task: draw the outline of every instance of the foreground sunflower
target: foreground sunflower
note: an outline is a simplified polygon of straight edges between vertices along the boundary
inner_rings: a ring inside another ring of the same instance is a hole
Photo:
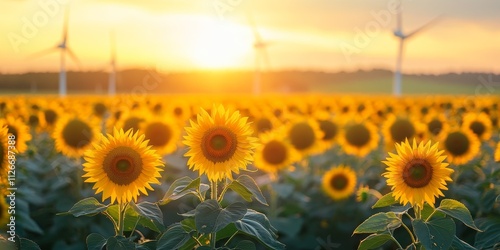
[[[342,166],[335,167],[331,169],[325,173],[322,179],[322,187],[325,192],[334,200],[341,200],[346,198],[353,194],[355,190],[357,179],[356,174],[354,170],[347,166],[341,165]]]
[[[465,164],[474,158],[478,153],[480,149],[480,142],[476,135],[472,131],[468,129],[463,128],[461,129],[455,128],[441,138],[442,146],[448,156],[449,162],[458,165]]]
[[[120,204],[125,204],[132,200],[137,201],[137,197],[140,195],[139,191],[147,195],[147,189],[152,190],[151,184],[159,184],[160,173],[164,165],[161,160],[160,156],[148,146],[148,142],[143,135],[139,136],[137,132],[133,134],[131,129],[125,132],[121,129],[120,130],[114,129],[113,134],[101,135],[100,142],[93,144],[93,149],[85,151],[84,158],[87,162],[83,164],[85,173],[82,177],[87,179],[84,181],[90,183],[95,183],[93,188],[97,194],[102,192],[102,200],[111,199],[111,205],[116,201]]]
[[[239,173],[240,170],[246,169],[246,165],[253,160],[253,152],[257,145],[257,138],[252,136],[253,132],[251,129],[246,117],[242,117],[238,111],[231,112],[225,109],[222,105],[218,106],[214,105],[210,114],[202,108],[197,116],[197,122],[190,121],[190,127],[186,127],[186,135],[183,142],[190,149],[184,156],[189,157],[188,162],[189,169],[198,170],[200,175],[206,174],[209,180],[213,182],[219,181],[225,178],[232,179],[232,172]]]
[[[94,142],[98,139],[99,131],[99,123],[94,119],[85,119],[75,116],[66,116],[58,119],[52,135],[55,141],[55,146],[56,150],[69,157],[77,158],[82,156],[87,149],[91,148],[93,142]]]
[[[394,198],[404,205],[410,203],[413,207],[417,206],[421,210],[425,201],[434,208],[435,198],[439,196],[444,196],[441,190],[447,190],[446,181],[452,181],[450,176],[454,171],[448,167],[448,163],[443,162],[447,156],[442,156],[444,151],[438,149],[438,142],[432,145],[430,140],[425,145],[422,141],[417,145],[415,138],[412,145],[407,141],[396,145],[397,154],[389,153],[387,160],[382,162],[388,166],[383,176],[387,178],[387,185],[391,186]]]

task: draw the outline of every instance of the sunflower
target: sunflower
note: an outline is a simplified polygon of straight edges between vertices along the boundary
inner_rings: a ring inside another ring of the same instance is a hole
[[[247,117],[242,117],[238,111],[231,112],[227,110],[221,105],[217,106],[213,105],[210,114],[202,108],[200,112],[197,116],[197,122],[190,121],[190,127],[186,127],[186,135],[183,142],[190,149],[184,156],[189,157],[188,162],[189,168],[193,170],[198,170],[200,175],[206,174],[210,181],[218,181],[227,178],[232,178],[232,172],[239,173],[240,169],[246,169],[246,165],[253,160],[252,154],[257,145],[257,138],[251,136],[253,132],[247,122]]]
[[[161,117],[156,117],[148,120],[140,125],[140,130],[144,134],[146,139],[149,140],[149,144],[160,154],[168,154],[174,152],[176,149],[176,144],[180,136],[180,130],[177,125],[173,119],[167,116],[163,116]]]
[[[365,156],[373,150],[377,148],[379,140],[379,136],[377,132],[377,128],[372,123],[368,121],[364,121],[358,118],[356,118],[351,121],[346,123],[339,138],[339,143],[347,154],[354,155],[361,157]]]
[[[56,150],[63,153],[64,155],[77,158],[82,156],[85,150],[90,149],[92,142],[97,140],[99,134],[99,123],[94,119],[85,119],[75,116],[66,116],[59,118],[55,126],[52,136],[55,141],[55,146]]]
[[[407,139],[411,139],[417,136],[417,129],[415,125],[414,126],[415,122],[408,118],[404,117],[397,117],[394,115],[390,115],[387,119],[382,126],[384,137],[388,148],[392,148],[395,143],[401,143]]]
[[[8,133],[14,135],[16,144],[15,146],[18,153],[24,153],[27,149],[27,142],[31,140],[32,138],[29,127],[19,118],[15,118],[11,116],[8,116],[7,118],[3,120],[3,123],[7,125],[8,129]]]
[[[304,156],[315,154],[319,153],[324,150],[321,143],[321,139],[324,135],[319,126],[318,122],[312,118],[308,118],[300,116],[293,118],[291,122],[287,127],[287,135],[290,142],[294,148]]]
[[[432,136],[434,136],[439,137],[449,129],[449,120],[448,122],[446,116],[441,113],[431,113],[427,115],[424,118],[428,133]]]
[[[462,125],[464,128],[470,129],[480,140],[487,140],[491,137],[492,129],[492,123],[490,118],[489,117],[486,113],[478,113],[480,114],[472,113],[468,113],[464,115],[464,117]]]
[[[316,119],[323,134],[321,141],[324,145],[326,149],[330,148],[335,142],[337,140],[338,136],[340,133],[340,126],[339,122],[335,119],[331,118],[329,113],[321,111],[322,112],[317,112],[314,116]]]
[[[286,139],[284,129],[276,129],[260,135],[260,145],[258,146],[254,155],[255,161],[254,163],[256,167],[266,172],[273,174],[275,174],[279,171],[290,167],[292,163],[299,160],[300,156],[293,147]]]
[[[7,183],[7,179],[6,177],[9,163],[8,162],[8,151],[9,147],[8,140],[8,129],[6,125],[1,121],[0,122],[0,189],[3,190],[7,190],[3,188]]]
[[[418,144],[414,138],[412,146],[407,140],[403,143],[396,144],[397,154],[389,153],[387,160],[382,162],[388,166],[383,176],[387,178],[387,185],[391,186],[394,198],[404,205],[408,203],[415,207],[423,208],[424,202],[426,202],[434,208],[435,198],[440,196],[444,196],[441,190],[447,190],[446,181],[452,181],[450,176],[454,171],[448,167],[448,163],[443,162],[446,157],[442,155],[444,151],[438,149],[438,143],[431,145],[431,140],[426,143],[422,142]]]
[[[370,194],[370,190],[368,186],[363,185],[361,186],[360,186],[356,192],[356,201],[359,202],[363,203],[367,201],[368,201]]]
[[[457,165],[464,164],[468,162],[472,159],[478,154],[480,147],[480,142],[475,134],[471,130],[462,128],[462,129],[455,128],[451,130],[446,134],[441,137],[442,146],[446,153],[447,153],[449,162]]]
[[[115,201],[121,204],[126,203],[132,200],[137,201],[137,197],[140,195],[139,191],[147,195],[147,189],[152,190],[151,184],[159,184],[160,173],[164,165],[160,157],[148,144],[143,134],[139,136],[138,132],[133,134],[131,129],[126,132],[121,129],[119,130],[115,128],[112,135],[108,134],[107,136],[101,135],[99,143],[93,143],[93,148],[85,151],[84,158],[87,162],[83,164],[85,174],[81,177],[86,178],[85,182],[94,183],[93,189],[96,189],[96,194],[102,192],[102,202],[110,197],[112,205]]]
[[[322,187],[325,192],[334,200],[341,200],[346,198],[353,194],[355,190],[357,178],[354,170],[347,166],[342,165],[337,167],[332,168],[325,173],[322,179]]]
[[[496,162],[500,162],[500,141],[497,145],[496,150],[494,155],[495,159]]]

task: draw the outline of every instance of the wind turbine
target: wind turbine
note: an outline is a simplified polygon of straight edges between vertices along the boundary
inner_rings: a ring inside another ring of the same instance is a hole
[[[247,16],[253,32],[254,38],[253,47],[255,51],[255,62],[254,75],[253,92],[257,95],[261,93],[261,74],[264,63],[269,69],[270,65],[269,57],[267,52],[267,48],[269,45],[269,43],[263,40],[253,20],[252,16],[248,14]]]
[[[66,54],[68,54],[73,61],[80,67],[80,62],[72,50],[68,46],[68,30],[69,12],[69,8],[66,8],[63,27],[63,31],[62,38],[61,42],[54,47],[39,52],[31,57],[38,57],[60,50],[60,61],[59,84],[59,95],[64,97],[67,93],[66,72],[65,62]]]
[[[397,25],[396,29],[393,34],[399,39],[399,46],[398,53],[396,61],[396,68],[394,73],[393,92],[394,96],[400,96],[402,91],[402,60],[404,48],[404,44],[405,40],[411,37],[425,29],[430,27],[433,24],[440,19],[440,15],[426,24],[407,34],[403,33],[402,26],[402,1],[399,2],[397,13]]]
[[[116,94],[116,43],[115,36],[114,32],[110,32],[110,39],[111,53],[110,68],[111,66],[108,82],[108,95],[112,96]]]

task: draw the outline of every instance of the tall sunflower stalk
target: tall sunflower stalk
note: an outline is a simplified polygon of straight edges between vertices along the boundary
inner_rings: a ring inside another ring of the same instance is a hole
[[[455,225],[452,217],[461,221],[468,226],[479,231],[479,229],[475,226],[469,211],[462,203],[451,199],[443,199],[437,209],[435,206],[436,198],[444,195],[442,191],[447,190],[446,183],[452,181],[451,174],[455,171],[448,167],[448,163],[444,162],[446,156],[442,155],[444,151],[438,149],[438,143],[433,144],[429,141],[417,143],[414,138],[412,145],[407,141],[396,144],[396,154],[390,153],[388,159],[382,162],[387,165],[387,172],[382,175],[387,178],[387,183],[393,191],[380,198],[373,208],[379,208],[398,204],[403,206],[393,207],[394,211],[383,213],[377,213],[366,220],[355,229],[354,233],[373,233],[360,243],[358,249],[370,249],[384,245],[388,240],[396,244],[398,248],[405,249],[392,233],[400,226],[405,229],[411,239],[411,246],[415,249],[433,249],[437,246],[441,249],[449,249],[452,244],[464,246],[468,244],[455,237]],[[411,225],[406,225],[403,221],[403,216],[407,216],[411,220]],[[411,208],[414,212],[412,217],[408,212]]]

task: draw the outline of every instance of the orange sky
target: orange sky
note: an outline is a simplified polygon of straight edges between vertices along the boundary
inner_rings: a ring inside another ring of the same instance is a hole
[[[61,40],[65,7],[70,6],[69,31],[69,46],[82,62],[81,70],[107,70],[110,58],[110,43],[109,34],[112,29],[116,33],[118,65],[120,69],[134,67],[154,67],[163,71],[211,69],[252,69],[254,65],[253,34],[246,15],[250,12],[263,39],[269,42],[268,51],[271,70],[292,69],[333,71],[378,68],[393,69],[398,41],[391,35],[395,25],[395,16],[390,13],[387,5],[396,0],[374,1],[362,0],[348,1],[335,0],[287,1],[239,0],[152,0],[145,1],[91,0],[52,0],[30,1],[3,0],[0,9],[0,35],[0,73],[10,73],[32,71],[57,71],[59,67],[59,52],[36,58],[29,58],[32,54],[57,45]],[[403,68],[404,72],[432,73],[470,71],[487,71],[500,72],[500,2],[487,0],[470,1],[462,0],[443,0],[436,3],[432,0],[408,1],[403,1],[403,26],[405,31],[409,32],[443,13],[443,19],[434,26],[407,40]],[[68,62],[68,70],[78,70],[76,64]],[[383,13],[390,14],[384,20],[376,18]]]

